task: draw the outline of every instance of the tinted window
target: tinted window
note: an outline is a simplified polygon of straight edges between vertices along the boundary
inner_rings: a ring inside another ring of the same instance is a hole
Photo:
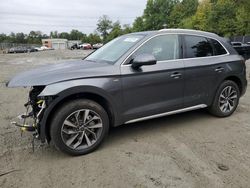
[[[208,56],[212,56],[213,54],[213,50],[211,45],[208,40],[204,37],[194,36],[184,36],[185,52],[184,57],[187,58],[204,57]]]
[[[217,41],[213,39],[210,39],[212,44],[214,48],[214,55],[222,55],[227,54],[227,53],[223,46]]]
[[[179,57],[179,45],[178,36],[176,35],[162,35],[153,38],[147,42],[140,48],[138,50],[134,55],[145,54],[150,54],[154,55],[157,61],[160,61],[178,59]]]

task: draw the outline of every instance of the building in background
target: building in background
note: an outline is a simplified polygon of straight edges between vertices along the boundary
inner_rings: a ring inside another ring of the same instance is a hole
[[[68,48],[68,42],[67,44],[68,40],[66,39],[42,39],[42,43],[44,47],[45,46],[49,48],[58,49],[63,49],[61,50],[66,49]]]
[[[66,39],[60,39],[56,38],[58,39],[42,39],[42,45],[48,47],[48,48],[59,49],[63,50],[69,48],[75,44],[79,45],[80,43],[81,45],[81,41],[79,40],[69,40],[69,41]]]

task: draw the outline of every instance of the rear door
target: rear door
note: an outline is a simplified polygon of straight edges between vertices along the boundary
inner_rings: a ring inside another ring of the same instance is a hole
[[[180,60],[180,52],[179,39],[178,35],[170,34],[156,36],[145,43],[127,60],[130,61],[136,56],[142,54],[153,54],[157,60],[157,65],[143,66],[137,70],[133,69],[130,64],[121,66],[123,93],[123,115],[125,121],[158,114],[182,108],[183,104],[183,90],[184,86],[183,77],[184,66],[182,60]]]
[[[215,50],[215,45],[220,45],[218,41],[201,36],[189,35],[182,35],[183,47],[183,51],[185,71],[184,101],[184,106],[186,107],[198,105],[203,104],[208,104],[210,100],[214,93],[218,81],[220,76],[224,71],[223,57],[221,59]],[[220,54],[227,53],[224,48],[220,50],[225,50]]]

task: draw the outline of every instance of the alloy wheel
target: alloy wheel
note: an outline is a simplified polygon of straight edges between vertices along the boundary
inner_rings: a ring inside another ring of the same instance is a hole
[[[103,125],[102,120],[99,114],[98,114],[92,110],[88,109],[81,109],[83,110],[78,110],[70,114],[64,121],[61,130],[61,136],[64,143],[66,145],[70,148],[74,150],[79,150],[86,149],[90,147],[95,144],[100,137],[103,130]]]
[[[219,99],[219,106],[220,110],[224,113],[230,113],[235,107],[237,101],[237,97],[238,98],[236,89],[231,86],[228,86],[224,88],[221,93]]]

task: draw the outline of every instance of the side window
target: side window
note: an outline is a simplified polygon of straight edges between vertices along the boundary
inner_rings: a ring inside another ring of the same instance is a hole
[[[221,44],[217,41],[213,39],[210,39],[211,42],[213,46],[214,50],[214,55],[222,55],[227,54],[227,52]]]
[[[134,56],[142,54],[150,54],[154,55],[157,61],[161,61],[178,59],[179,57],[179,46],[178,35],[174,35],[170,34],[169,35],[165,35],[157,36],[151,39],[147,42],[135,52]]]
[[[213,54],[213,49],[209,41],[204,37],[196,36],[192,36],[186,35],[182,38],[184,38],[184,43],[185,49],[184,58],[188,58],[203,57],[212,56]]]

